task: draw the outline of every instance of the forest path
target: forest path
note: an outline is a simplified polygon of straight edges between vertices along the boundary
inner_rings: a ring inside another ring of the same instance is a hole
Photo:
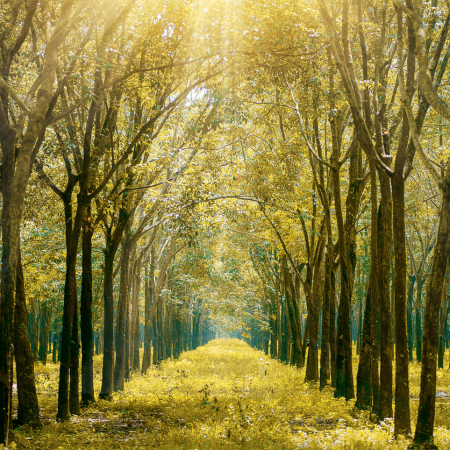
[[[304,371],[274,360],[237,339],[217,339],[193,351],[185,352],[177,359],[164,361],[157,367],[153,366],[146,375],[134,374],[131,380],[125,384],[125,391],[114,394],[113,402],[99,401],[68,423],[56,423],[54,419],[56,414],[57,366],[47,365],[45,371],[38,372],[37,378],[44,428],[35,433],[22,429],[14,433],[18,449],[125,449],[129,448],[192,449],[240,448],[267,449],[320,448],[347,449],[406,449],[408,441],[391,442],[393,421],[386,421],[379,425],[371,422],[366,414],[354,409],[354,401],[346,402],[342,399],[334,399],[331,388],[320,391],[315,387],[304,383]],[[450,431],[446,428],[440,430],[439,448],[450,448]],[[96,393],[100,387],[101,357],[95,357]]]

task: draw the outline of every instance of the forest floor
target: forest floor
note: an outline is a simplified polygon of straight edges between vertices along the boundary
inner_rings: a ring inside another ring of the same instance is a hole
[[[116,393],[112,402],[98,401],[67,423],[56,423],[58,375],[58,365],[37,365],[36,374],[43,429],[33,432],[25,427],[15,430],[9,449],[125,449],[130,448],[191,449],[242,448],[265,449],[289,449],[300,448],[323,449],[405,449],[411,440],[404,438],[393,440],[393,421],[389,419],[379,424],[372,421],[367,413],[354,409],[354,401],[336,400],[330,387],[320,392],[316,387],[304,383],[304,371],[275,361],[238,339],[217,339],[193,351],[183,353],[179,359],[163,361],[160,366],[151,368],[146,375],[134,374],[122,393]],[[435,443],[442,449],[450,449],[450,372],[446,369],[438,371],[438,401],[436,413]],[[411,417],[416,420],[419,388],[420,365],[414,362],[410,367],[411,398]],[[95,388],[98,393],[101,379],[101,357],[95,357]],[[356,379],[357,360],[355,356],[354,361],[354,374]]]

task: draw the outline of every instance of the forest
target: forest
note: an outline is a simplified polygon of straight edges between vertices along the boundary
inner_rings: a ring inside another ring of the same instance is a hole
[[[0,449],[118,449],[133,448],[200,449],[209,448],[450,449],[450,146],[450,32],[450,2],[439,0],[2,0],[0,10],[1,283],[0,302]]]

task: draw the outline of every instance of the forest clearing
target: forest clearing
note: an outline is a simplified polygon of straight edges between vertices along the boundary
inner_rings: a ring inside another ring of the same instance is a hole
[[[430,450],[449,447],[450,327],[450,0],[1,0],[0,5],[0,174],[1,242],[0,331],[0,448],[144,447],[379,448]]]
[[[378,424],[371,420],[368,413],[354,408],[354,401],[335,399],[331,389],[319,390],[317,385],[305,383],[305,371],[276,361],[238,339],[216,339],[195,350],[184,353],[176,360],[168,360],[149,370],[147,375],[133,374],[124,391],[115,395],[113,402],[98,401],[67,423],[57,423],[55,419],[57,407],[57,365],[38,366],[36,373],[43,428],[34,433],[28,428],[21,428],[13,434],[17,449],[123,449],[127,448],[196,449],[243,448],[288,450],[298,448],[325,449],[406,449],[411,440],[403,437],[393,441],[393,418],[388,419]],[[448,400],[437,405],[435,443],[442,449],[450,448],[450,373],[441,369],[438,376],[437,390]],[[418,401],[420,370],[416,363],[410,366],[411,398]],[[95,389],[100,389],[101,362],[96,358],[94,363]],[[412,418],[416,415],[418,402],[412,401]],[[353,358],[356,370],[358,358]]]

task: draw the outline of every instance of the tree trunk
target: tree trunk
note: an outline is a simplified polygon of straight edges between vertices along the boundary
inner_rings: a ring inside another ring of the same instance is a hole
[[[309,313],[306,318],[304,332],[303,340],[302,345],[302,357],[303,361],[306,361],[306,351],[307,347],[309,344]]]
[[[329,334],[330,356],[330,364],[331,386],[336,388],[336,360],[337,356],[336,337],[336,302],[335,281],[334,260],[331,267],[331,271],[330,282],[331,282],[330,289],[329,320]]]
[[[9,123],[9,119],[5,114],[6,103],[2,100],[3,106],[0,113],[0,142],[2,150],[2,250],[0,314],[0,444],[8,445],[11,422],[14,322],[17,267],[20,243],[20,228],[25,200],[26,189],[35,155],[39,147],[35,150],[36,141],[44,126],[45,114],[50,103],[58,62],[58,50],[62,37],[61,30],[65,29],[69,19],[72,4],[68,3],[63,5],[53,32],[46,44],[45,53],[39,90],[34,104],[28,116],[27,128],[22,138],[17,159],[15,155],[16,151],[15,141],[16,131]],[[36,0],[27,5],[26,19],[23,25],[23,40],[18,40],[19,44],[11,54],[15,55],[19,51],[31,26],[31,21],[38,5]],[[3,99],[9,98],[3,88],[0,93]],[[9,70],[3,70],[2,76],[8,78]]]
[[[323,243],[319,241],[317,244],[316,258],[312,280],[312,297],[305,291],[307,302],[309,326],[309,342],[308,355],[305,380],[315,382],[319,381],[319,369],[318,365],[319,359],[318,348],[319,334],[320,312],[322,304],[324,281],[324,258]],[[308,284],[308,274],[306,282]]]
[[[58,333],[54,333],[53,338],[53,348],[52,359],[52,363],[55,364],[58,362],[57,359],[57,355],[59,344],[59,340],[60,334]]]
[[[143,255],[140,255],[136,261],[133,272],[133,316],[132,314],[133,322],[133,327],[132,325],[133,334],[132,338],[133,342],[133,354],[131,355],[131,359],[130,364],[133,370],[138,371],[140,370],[140,360],[139,356],[140,340],[140,332],[139,309],[139,300],[141,280],[141,275],[142,259]]]
[[[293,364],[294,360],[298,368],[302,367],[302,343],[301,328],[299,328],[299,317],[296,316],[297,312],[293,305],[295,300],[294,295],[295,290],[292,282],[286,268],[285,267],[284,274],[286,281],[288,281],[287,286],[287,294],[286,292],[288,311],[289,313],[293,336]],[[264,347],[266,355],[267,354],[266,345]]]
[[[114,391],[124,390],[124,378],[126,367],[126,363],[125,358],[126,354],[126,325],[128,313],[128,292],[130,253],[131,227],[127,227],[128,229],[123,239],[120,275],[120,289],[119,300],[117,308],[116,341],[116,357],[114,369]]]
[[[355,406],[362,409],[370,409],[372,406],[373,389],[372,384],[372,349],[373,345],[372,328],[372,308],[371,291],[372,275],[370,275],[366,298],[366,304],[364,312],[363,334],[357,376],[357,393]]]
[[[352,266],[352,242],[347,242],[350,236],[348,232],[351,224],[351,212],[347,210],[347,223],[345,229],[342,213],[342,209],[339,172],[338,168],[334,168],[331,172],[332,176],[333,193],[338,230],[341,277],[341,294],[338,312],[336,347],[336,384],[335,397],[344,397],[348,400],[354,397],[354,393],[352,363],[352,355],[350,321],[350,316],[352,292],[353,267]],[[347,201],[347,206],[354,206],[354,202],[349,198],[356,193],[353,191],[352,180],[350,180],[349,193]],[[333,159],[339,160],[339,148],[334,143],[333,148]]]
[[[114,351],[114,308],[113,285],[113,268],[115,252],[112,241],[110,230],[108,230],[107,235],[105,257],[104,282],[104,316],[103,339],[103,356],[102,379],[102,387],[98,398],[109,400],[112,398],[113,386]]]
[[[270,318],[271,340],[271,357],[274,359],[278,358],[277,357],[277,340],[276,336],[277,330],[277,324],[276,305],[274,305],[273,299],[272,297],[270,307],[271,311]]]
[[[152,304],[154,272],[152,263],[154,256],[153,250],[151,254],[150,267],[150,272],[148,269],[148,263],[145,264],[145,279],[144,283],[145,295],[145,318],[144,341],[144,352],[142,366],[142,374],[145,374],[151,364],[151,352],[152,344],[151,340],[152,336],[151,310]]]
[[[19,256],[17,269],[16,288],[15,321],[15,328],[14,341],[18,396],[18,421],[20,425],[28,424],[31,428],[41,427],[39,412],[39,407],[37,395],[34,368],[34,364],[28,330],[28,319],[27,315],[23,271],[20,252]]]
[[[28,325],[30,337],[32,356],[33,354],[33,361],[38,361],[38,338],[37,315],[37,304],[35,296],[29,296],[28,320]]]
[[[153,320],[153,356],[152,354],[153,360],[153,365],[158,365],[159,357],[159,327],[157,318],[158,316],[158,309],[160,308],[160,304],[156,304],[155,307],[156,309]],[[189,342],[188,335],[186,341]],[[190,349],[190,346],[188,345],[187,349]]]
[[[112,231],[112,225],[106,229],[106,235],[105,261],[104,278],[104,336],[103,343],[104,351],[102,375],[102,386],[99,398],[112,400],[113,384],[114,360],[114,293],[113,289],[114,269],[114,258],[125,228],[130,217],[130,213],[127,210],[125,206],[120,209],[118,221],[113,234]]]
[[[42,307],[40,313],[40,322],[39,345],[39,361],[45,366],[47,362],[48,348],[48,342],[50,323],[51,319],[50,314],[50,310],[49,306],[46,302]]]
[[[381,332],[380,377],[380,392],[379,415],[382,419],[393,416],[392,401],[393,372],[392,363],[393,358],[392,351],[392,321],[389,278],[391,269],[392,227],[392,203],[390,181],[388,177],[383,171],[379,172],[381,197],[378,220],[379,230],[378,236],[379,244],[378,250],[379,264],[379,275],[378,277],[382,333]]]
[[[449,285],[450,279],[448,273],[444,280],[442,292],[441,308],[439,329],[438,350],[438,368],[443,369],[444,365],[445,344],[444,339],[445,335],[444,330],[445,332],[445,325],[447,317],[447,290]],[[446,267],[450,267],[449,263]]]
[[[416,356],[417,362],[422,362],[422,328],[421,313],[422,295],[423,287],[425,279],[421,277],[418,279],[417,294],[415,309],[415,336]]]
[[[281,313],[282,311],[282,307],[279,292],[279,288],[278,290],[279,283],[277,283],[276,286],[276,314],[277,320],[276,318],[277,328],[277,356],[280,361],[281,361],[282,353],[282,343],[283,339],[282,326],[282,317]]]
[[[360,295],[358,303],[358,310],[357,329],[356,350],[356,354],[359,356],[361,352],[361,348],[362,328],[362,305],[363,299],[362,301],[363,296],[361,295]]]
[[[65,191],[61,196],[64,204],[65,220],[66,262],[66,276],[64,290],[64,298],[63,315],[60,371],[58,395],[58,406],[57,419],[64,421],[69,420],[71,411],[75,414],[79,414],[78,381],[78,326],[73,330],[75,322],[77,325],[77,293],[76,266],[78,245],[84,211],[85,206],[78,195],[78,205],[75,220],[73,220],[72,201],[72,192],[74,186],[69,176],[69,184]],[[72,349],[77,355],[71,355]],[[70,386],[70,400],[69,397],[69,384]],[[70,380],[72,376],[77,378]]]
[[[138,371],[140,370],[140,335],[140,331],[139,308],[139,304],[137,300],[136,303],[136,310],[134,328],[134,346],[133,344],[134,351],[133,358],[133,362],[132,366],[133,370]]]
[[[82,353],[82,376],[81,397],[82,405],[86,406],[95,401],[94,388],[93,366],[94,346],[94,338],[92,318],[92,237],[93,233],[91,223],[91,209],[89,204],[86,208],[86,218],[83,225],[82,256],[82,283],[80,305],[81,327]]]
[[[131,326],[130,322],[131,322],[129,310],[130,308],[130,299],[128,295],[126,308],[126,312],[125,331],[124,341],[125,349],[124,360],[123,364],[124,368],[123,377],[123,381],[130,381],[130,334],[131,334],[130,330]],[[117,356],[116,359],[117,362]]]
[[[409,283],[407,293],[407,311],[408,317],[407,315],[408,323],[407,321],[408,331],[408,348],[409,362],[413,362],[414,337],[413,316],[413,293],[416,279],[417,278],[413,275],[409,277]]]
[[[393,195],[393,206],[394,210],[393,221],[394,253],[394,297],[395,329],[395,359],[396,363],[395,382],[395,421],[394,434],[408,435],[411,433],[409,395],[409,380],[408,371],[409,357],[407,325],[407,262],[404,201],[405,193],[405,183],[403,172],[405,153],[399,151],[395,164],[395,174],[392,181]],[[392,403],[387,401],[387,408],[380,408],[381,418],[392,417]],[[381,375],[386,371],[381,365]],[[386,324],[382,317],[383,331]],[[382,271],[388,269],[382,266]],[[383,305],[382,312],[386,310]],[[403,122],[407,123],[407,119]]]
[[[442,294],[445,272],[450,252],[450,190],[448,186],[448,175],[442,185],[443,194],[439,217],[439,224],[431,269],[427,285],[424,324],[422,370],[417,424],[414,439],[414,444],[429,443],[431,448],[438,448],[432,445],[436,395],[436,368],[439,322],[439,310],[442,298]]]
[[[80,415],[79,392],[79,344],[78,321],[78,301],[76,300],[74,308],[73,318],[72,337],[70,355],[70,381],[69,404],[69,409],[71,414]]]
[[[333,251],[332,247],[328,246],[325,259],[325,275],[324,300],[322,310],[322,329],[321,348],[320,371],[320,389],[323,389],[326,385],[330,384],[330,340],[329,342],[330,334],[330,298],[332,293],[331,286],[331,273],[333,261],[332,253]]]

